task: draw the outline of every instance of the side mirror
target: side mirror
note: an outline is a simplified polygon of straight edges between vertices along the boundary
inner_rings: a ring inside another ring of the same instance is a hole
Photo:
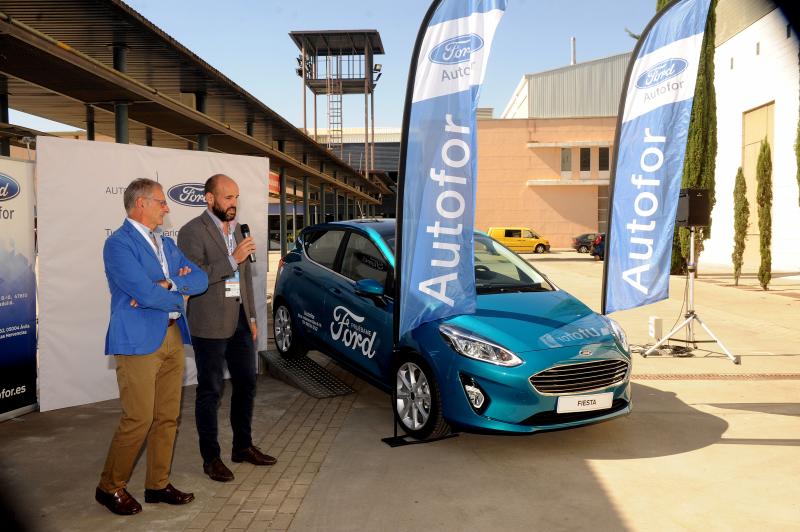
[[[355,287],[355,292],[357,295],[370,297],[383,296],[384,294],[384,285],[373,279],[363,279],[356,282]]]

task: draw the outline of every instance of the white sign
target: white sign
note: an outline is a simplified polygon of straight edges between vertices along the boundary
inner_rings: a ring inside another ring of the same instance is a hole
[[[563,413],[589,411],[600,410],[611,408],[613,400],[613,392],[589,395],[563,396],[558,398],[557,405],[557,413]]]
[[[268,162],[266,158],[42,137],[37,142],[40,332],[39,340],[40,360],[40,405],[42,411],[118,398],[114,359],[104,355],[104,344],[109,315],[109,291],[104,271],[102,252],[105,239],[121,225],[126,216],[123,204],[123,191],[133,179],[147,177],[163,184],[170,210],[162,227],[164,236],[177,240],[177,232],[186,222],[202,213],[205,206],[198,198],[198,188],[213,174],[224,173],[236,181],[240,189],[238,220],[249,225],[259,251],[253,270],[259,336],[258,349],[265,349],[268,329],[266,303]],[[185,384],[196,383],[196,369],[191,348],[187,348]]]

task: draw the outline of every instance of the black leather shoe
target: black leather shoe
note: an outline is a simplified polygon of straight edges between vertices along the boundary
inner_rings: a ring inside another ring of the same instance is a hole
[[[140,504],[123,488],[120,489],[113,493],[108,493],[98,487],[96,489],[95,498],[97,502],[103,505],[112,512],[119,515],[132,515],[141,512],[142,508]]]
[[[256,446],[251,446],[245,449],[237,451],[236,450],[232,451],[231,460],[234,462],[248,462],[254,465],[274,465],[277,461],[277,459],[269,455],[262,453]]]
[[[204,463],[203,469],[206,474],[213,480],[221,482],[226,482],[234,480],[234,474],[227,467],[218,456],[210,462]]]
[[[186,504],[194,500],[194,497],[193,493],[185,493],[180,491],[170,484],[168,484],[165,488],[157,490],[151,489],[145,489],[145,503],[160,503],[162,502],[173,505],[181,505]]]

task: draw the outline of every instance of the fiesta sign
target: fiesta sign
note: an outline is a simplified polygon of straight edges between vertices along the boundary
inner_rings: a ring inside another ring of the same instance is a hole
[[[688,62],[681,58],[671,58],[658,63],[641,74],[636,81],[636,87],[640,89],[646,89],[657,85],[682,73],[688,66]]]
[[[484,40],[478,35],[472,34],[462,35],[448,39],[434,47],[430,53],[429,58],[433,63],[451,65],[470,61],[472,53],[476,52],[484,46]]]
[[[7,201],[17,196],[20,192],[20,186],[14,179],[7,175],[0,173],[0,201]]]
[[[206,207],[204,189],[204,185],[199,183],[183,183],[171,187],[168,191],[168,197],[175,202],[182,205],[192,207]]]

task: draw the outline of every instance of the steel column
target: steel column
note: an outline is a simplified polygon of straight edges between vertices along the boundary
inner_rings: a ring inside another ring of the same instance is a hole
[[[86,104],[85,108],[86,110],[86,130],[87,140],[91,141],[95,141],[95,118],[94,107],[90,104]]]
[[[281,257],[285,256],[288,252],[287,239],[286,194],[286,169],[282,165],[279,170],[280,196],[280,247]]]
[[[311,210],[309,192],[309,183],[308,176],[303,176],[303,202],[304,206],[303,223],[304,228],[312,224],[310,222],[311,216]]]
[[[327,194],[326,189],[326,185],[322,182],[319,187],[319,192],[320,202],[319,211],[320,215],[317,221],[320,223],[325,223],[327,220],[326,215],[327,207],[326,196]]]

